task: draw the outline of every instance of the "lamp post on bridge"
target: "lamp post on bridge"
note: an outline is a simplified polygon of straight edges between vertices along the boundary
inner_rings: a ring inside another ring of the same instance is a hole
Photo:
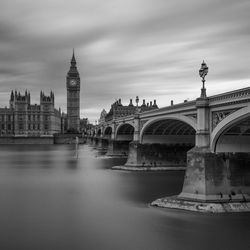
[[[203,98],[206,98],[206,94],[205,81],[205,76],[206,76],[208,72],[208,68],[206,63],[204,61],[204,59],[201,65],[201,67],[199,71],[199,74],[202,79],[202,81],[203,85],[202,83],[201,96],[199,97]]]
[[[136,96],[136,106],[138,109],[139,98],[140,97]]]
[[[140,113],[139,112],[139,108],[138,105],[139,101],[139,97],[137,95],[136,98],[136,114]]]

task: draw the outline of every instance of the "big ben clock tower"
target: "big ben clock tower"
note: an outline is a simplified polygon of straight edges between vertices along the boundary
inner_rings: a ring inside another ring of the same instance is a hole
[[[74,53],[74,49],[71,61],[71,65],[66,78],[67,96],[67,121],[68,119],[67,128],[68,130],[73,132],[79,132],[80,130],[80,76],[76,66],[76,62]]]

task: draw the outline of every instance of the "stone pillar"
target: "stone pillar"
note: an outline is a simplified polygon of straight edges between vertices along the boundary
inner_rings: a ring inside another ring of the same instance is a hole
[[[97,145],[96,145],[98,149],[102,149],[103,147],[102,138],[98,138],[97,141]]]
[[[111,140],[115,140],[116,126],[115,122],[112,122],[111,128],[112,126]]]
[[[187,167],[182,192],[179,194],[178,199],[190,200],[194,201],[213,202],[245,201],[250,200],[250,153],[213,153],[208,149],[204,147],[202,148],[195,147],[187,153]]]
[[[210,143],[210,128],[209,109],[209,102],[208,98],[199,98],[196,100],[197,116],[197,122],[196,141],[196,147],[209,147]]]
[[[143,164],[143,162],[141,160],[142,144],[141,145],[138,141],[134,141],[129,143],[129,147],[128,158],[126,163],[125,166],[142,166]]]
[[[143,164],[141,160],[142,144],[139,143],[140,139],[140,122],[139,115],[137,112],[134,117],[134,130],[133,141],[129,143],[128,158],[126,163],[125,166],[140,166]]]
[[[139,114],[135,114],[134,121],[134,132],[133,141],[135,142],[139,142],[140,140],[140,123]]]
[[[127,156],[127,150],[128,152],[127,145],[124,141],[120,141],[112,140],[113,139],[109,140],[108,145],[107,156]]]
[[[171,169],[172,167],[181,169],[185,168],[186,164],[186,151],[191,148],[187,146],[170,145],[164,144],[141,144],[138,142],[131,142],[129,145],[129,152],[127,161],[125,165],[133,167],[162,167],[167,169]]]
[[[98,145],[98,139],[99,138],[95,137],[93,139],[93,145],[96,146]]]
[[[102,150],[106,148],[107,148],[107,144],[106,139],[100,138],[100,137],[96,139],[96,145],[97,149]]]

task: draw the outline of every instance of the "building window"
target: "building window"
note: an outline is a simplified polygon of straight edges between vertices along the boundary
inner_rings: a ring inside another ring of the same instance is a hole
[[[23,124],[19,124],[19,130],[23,130]]]
[[[33,130],[35,130],[35,124],[33,124]]]
[[[30,121],[31,120],[31,116],[29,114],[28,116],[28,120]]]
[[[5,125],[3,123],[2,125],[2,130],[6,129],[5,128]]]
[[[12,125],[8,124],[8,130],[11,130],[11,126]]]
[[[45,130],[48,130],[48,124],[45,124],[44,127]]]

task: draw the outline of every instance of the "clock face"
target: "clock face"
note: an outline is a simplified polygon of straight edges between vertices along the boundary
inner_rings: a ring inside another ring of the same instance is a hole
[[[71,86],[75,86],[77,84],[76,80],[72,79],[71,81],[70,79],[70,84]]]

